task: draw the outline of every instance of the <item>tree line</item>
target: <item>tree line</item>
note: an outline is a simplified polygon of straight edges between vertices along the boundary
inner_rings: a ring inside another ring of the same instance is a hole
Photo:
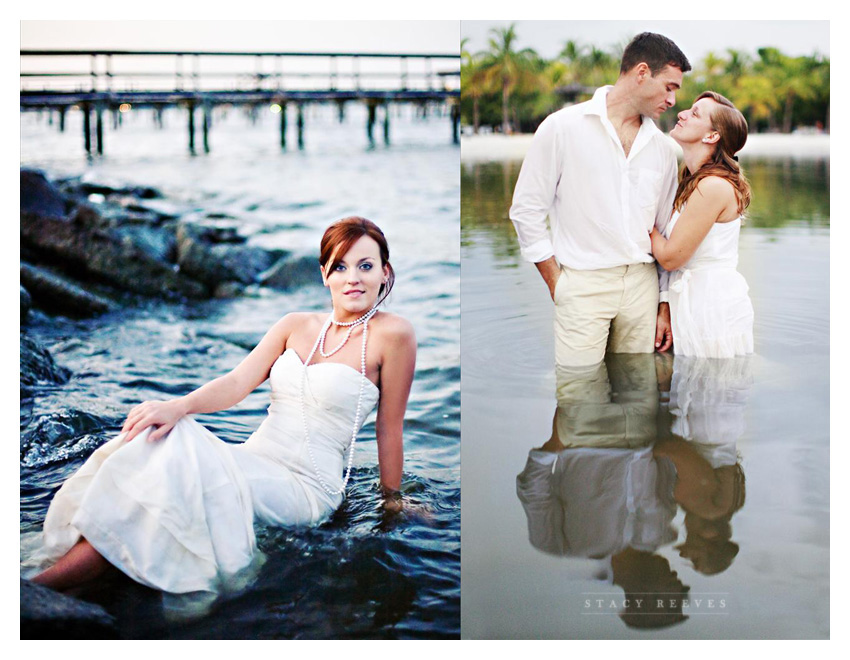
[[[475,54],[468,50],[468,38],[461,41],[461,121],[477,133],[484,127],[505,133],[534,131],[546,116],[566,105],[589,99],[597,87],[617,81],[622,53],[627,41],[605,50],[570,39],[554,59],[546,59],[530,48],[518,49],[515,26],[491,29],[488,48]],[[829,58],[818,54],[792,57],[773,47],[761,47],[754,54],[728,48],[724,53],[709,52],[700,62],[692,62],[693,70],[685,75],[675,108],[665,113],[657,123],[662,130],[669,131],[676,122],[676,111],[688,107],[702,91],[713,90],[729,98],[746,117],[751,132],[791,132],[798,128],[811,127],[829,131],[830,111]]]

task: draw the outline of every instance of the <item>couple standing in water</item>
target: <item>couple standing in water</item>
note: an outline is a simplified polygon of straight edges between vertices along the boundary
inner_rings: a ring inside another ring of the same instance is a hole
[[[722,358],[752,353],[753,312],[743,277],[736,271],[738,240],[742,217],[750,199],[750,189],[735,157],[747,140],[747,121],[728,99],[710,90],[701,94],[690,109],[680,112],[671,136],[682,148],[685,162],[677,183],[675,149],[652,121],[673,106],[684,73],[692,67],[675,43],[659,34],[641,33],[625,48],[616,84],[598,89],[590,101],[567,107],[547,117],[536,132],[519,175],[510,212],[524,258],[536,264],[555,304],[556,361],[560,365],[599,364],[607,351],[618,353],[648,353],[673,349],[679,355]]]
[[[699,95],[691,108],[681,111],[670,136],[681,146],[684,162],[678,181],[676,149],[652,122],[672,106],[690,62],[673,42],[658,34],[642,33],[626,46],[616,84],[598,89],[591,100],[562,109],[546,118],[536,133],[522,167],[510,211],[524,258],[536,264],[555,304],[557,407],[549,440],[530,451],[524,471],[517,477],[517,494],[526,513],[531,545],[549,554],[607,559],[607,577],[626,591],[622,618],[629,626],[656,627],[682,622],[689,589],[656,550],[677,538],[672,522],[679,504],[684,510],[687,539],[677,549],[700,573],[711,574],[726,570],[737,552],[728,522],[744,501],[744,478],[736,450],[749,376],[747,359],[704,360],[748,355],[753,351],[753,311],[746,282],[736,269],[741,218],[750,200],[750,189],[735,156],[747,141],[747,122],[728,99],[710,90]],[[673,349],[677,356],[672,370],[669,357],[651,355]]]

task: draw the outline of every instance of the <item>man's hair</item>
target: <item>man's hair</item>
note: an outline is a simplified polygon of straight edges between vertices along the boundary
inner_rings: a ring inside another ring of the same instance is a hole
[[[668,65],[679,68],[683,73],[691,70],[691,66],[687,58],[673,41],[659,34],[648,32],[643,32],[633,38],[624,51],[621,62],[620,73],[626,73],[640,63],[645,62],[649,67],[654,77]]]

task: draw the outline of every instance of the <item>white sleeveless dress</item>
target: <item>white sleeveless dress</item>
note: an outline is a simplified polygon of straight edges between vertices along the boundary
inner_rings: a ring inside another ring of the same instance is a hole
[[[56,494],[45,518],[43,541],[48,560],[55,562],[79,540],[81,534],[111,563],[138,582],[169,593],[216,592],[228,586],[228,579],[249,568],[257,557],[253,521],[276,525],[311,525],[321,522],[340,505],[344,496],[327,494],[318,480],[304,436],[300,399],[303,364],[294,349],[287,349],[274,364],[269,375],[272,392],[268,415],[256,432],[242,445],[227,444],[191,418],[182,418],[163,440],[147,442],[150,428],[128,443],[122,433],[99,448]],[[332,491],[341,489],[362,375],[351,367],[337,363],[319,363],[308,366],[304,406],[312,450],[321,475]],[[380,390],[369,380],[364,384],[361,420],[375,407]]]
[[[705,358],[728,358],[753,353],[753,309],[748,293],[748,286],[742,275],[736,271],[738,260],[738,241],[742,222],[740,217],[732,221],[714,224],[705,238],[687,263],[678,270],[671,272],[669,283],[669,298],[675,354]],[[681,214],[675,211],[665,231],[665,235],[668,239]]]

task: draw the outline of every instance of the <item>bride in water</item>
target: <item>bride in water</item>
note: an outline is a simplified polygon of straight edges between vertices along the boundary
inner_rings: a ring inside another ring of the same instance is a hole
[[[399,510],[403,457],[403,422],[415,366],[416,342],[412,326],[405,319],[377,309],[392,289],[394,279],[386,239],[374,222],[351,216],[330,226],[322,237],[320,259],[322,278],[332,297],[333,313],[288,313],[271,328],[251,353],[231,372],[176,400],[143,402],[131,411],[119,435],[99,448],[55,495],[44,522],[44,547],[53,565],[32,580],[59,590],[89,582],[113,564],[136,581],[165,592],[217,591],[223,581],[250,565],[256,554],[253,520],[274,525],[314,525],[324,520],[341,505],[352,466],[355,436],[371,410],[378,404],[376,431],[381,488],[386,509]],[[257,431],[242,445],[226,444],[187,415],[219,411],[237,404],[268,378],[272,392],[268,415]]]
[[[748,126],[743,116],[728,99],[712,91],[706,91],[699,95],[691,108],[679,113],[677,124],[669,134],[683,149],[684,164],[673,206],[673,213],[663,235],[653,228],[651,232],[652,253],[660,265],[671,273],[669,288],[671,317],[675,354],[703,358],[728,358],[753,353],[753,310],[746,281],[736,269],[738,261],[738,241],[744,212],[750,202],[751,190],[736,155],[747,142]]]

